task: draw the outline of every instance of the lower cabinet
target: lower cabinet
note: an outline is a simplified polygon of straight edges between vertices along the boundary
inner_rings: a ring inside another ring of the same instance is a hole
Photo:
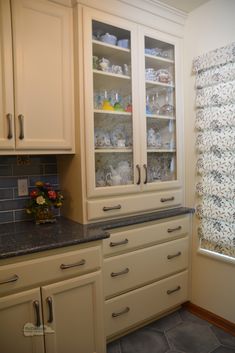
[[[30,276],[35,278],[35,288],[18,292],[13,294],[8,294],[11,286],[13,290],[22,283],[28,288],[23,278],[27,276],[27,261],[13,265],[2,266],[0,274],[1,287],[5,287],[7,294],[0,297],[0,351],[6,353],[95,353],[106,353],[103,319],[102,275],[100,267],[99,248],[95,247],[93,251],[89,249],[75,252],[70,256],[66,254],[66,264],[62,254],[44,258],[44,262],[48,267],[48,274],[51,270],[51,278],[54,278],[52,269],[59,257],[63,259],[58,267],[61,273],[61,280],[56,282],[51,279],[51,284],[36,286],[37,281],[42,276],[34,270]],[[36,268],[41,259],[29,261],[28,266],[32,269]],[[94,265],[93,272],[83,274],[82,266],[89,268]],[[95,265],[94,260],[96,254],[99,260]],[[18,265],[21,271],[17,272]],[[95,255],[90,259],[90,254]],[[8,271],[12,271],[10,277]],[[71,278],[65,277],[74,276]]]
[[[128,227],[111,230],[111,237],[107,239],[103,240],[103,270],[105,313],[105,331],[107,339],[110,340],[125,333],[129,330],[157,317],[175,308],[184,302],[188,300],[189,244],[190,220],[189,215],[185,215],[137,225]]]
[[[24,334],[24,330],[25,324],[30,323],[39,327],[42,321],[41,302],[40,289],[39,288],[27,291],[0,298],[0,342],[1,352],[8,353],[44,353],[44,342],[43,335],[31,336],[26,337]]]

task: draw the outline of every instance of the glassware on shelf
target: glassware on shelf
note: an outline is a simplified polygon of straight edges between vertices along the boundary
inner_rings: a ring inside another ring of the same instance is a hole
[[[165,98],[165,103],[162,107],[161,105],[160,113],[161,115],[170,116],[174,116],[175,110],[174,106],[171,104],[169,104],[169,96],[172,92],[171,89],[167,89],[167,92]]]
[[[160,113],[160,107],[158,103],[158,93],[154,94],[153,94],[150,99],[150,108],[151,114],[155,114],[156,115]]]

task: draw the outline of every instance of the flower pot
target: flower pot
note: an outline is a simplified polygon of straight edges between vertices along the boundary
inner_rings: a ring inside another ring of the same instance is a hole
[[[51,208],[49,207],[40,207],[36,209],[35,216],[35,223],[38,224],[52,223],[56,222],[56,219],[53,213]]]

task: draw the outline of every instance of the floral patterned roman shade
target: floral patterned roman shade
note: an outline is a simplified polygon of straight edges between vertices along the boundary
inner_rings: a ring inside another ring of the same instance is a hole
[[[196,187],[196,191],[199,198],[199,202],[196,208],[196,212],[200,220],[200,225],[198,229],[198,234],[201,240],[201,247],[205,249],[233,257],[235,258],[235,43],[223,47],[215,50],[196,58],[193,63],[193,68],[196,75],[196,121],[197,137],[196,144],[198,155],[197,167],[198,179]]]

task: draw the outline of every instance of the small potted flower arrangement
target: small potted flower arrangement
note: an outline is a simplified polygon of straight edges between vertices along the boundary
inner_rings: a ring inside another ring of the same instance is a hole
[[[49,183],[45,183],[41,181],[35,182],[35,188],[30,193],[30,200],[28,205],[26,209],[26,212],[33,215],[35,220],[36,224],[47,223],[52,223],[56,221],[55,216],[52,209],[55,208],[60,208],[62,205],[64,200],[63,196],[60,191],[54,190]]]

